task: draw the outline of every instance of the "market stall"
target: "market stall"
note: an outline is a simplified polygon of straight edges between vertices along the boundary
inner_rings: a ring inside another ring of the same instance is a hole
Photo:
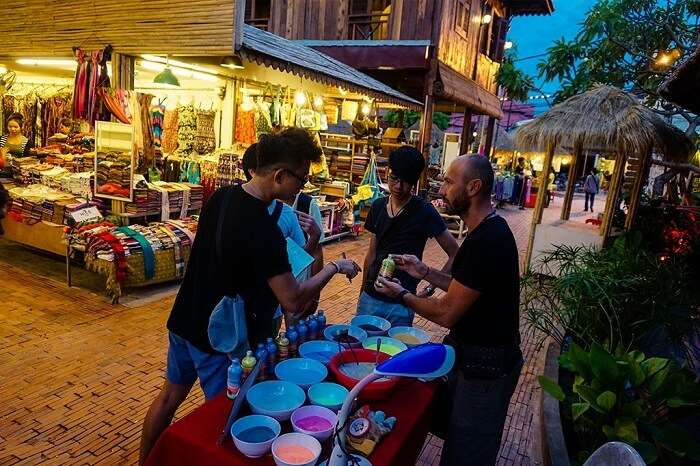
[[[13,73],[13,86],[3,95],[3,116],[20,109],[27,116],[26,133],[36,143],[29,156],[13,160],[11,178],[4,181],[13,187],[39,186],[29,199],[13,200],[14,214],[5,222],[17,222],[8,231],[7,239],[57,254],[68,254],[68,265],[72,258],[83,260],[84,245],[74,244],[76,218],[52,211],[39,221],[54,221],[49,228],[26,230],[34,226],[32,202],[47,210],[47,204],[63,196],[44,190],[47,186],[66,194],[65,204],[96,207],[99,213],[92,221],[108,220],[115,228],[139,225],[166,228],[169,221],[182,220],[191,225],[196,222],[196,215],[215,189],[244,180],[240,162],[245,149],[263,134],[294,126],[308,130],[326,148],[318,135],[340,121],[365,120],[365,128],[381,107],[418,107],[418,102],[314,50],[245,25],[239,56],[181,56],[176,60],[166,56],[148,54],[126,55],[113,53],[111,46],[95,51],[73,50],[73,57],[32,59],[0,58],[0,71]],[[342,175],[336,181],[328,169],[327,158],[310,169],[311,182],[303,189],[316,197],[326,241],[349,234],[356,223],[352,198],[360,187],[361,177],[348,184]],[[173,247],[163,265],[155,269],[170,271],[155,277],[138,275],[146,259],[141,251],[134,250],[126,273],[122,273],[114,254],[106,254],[86,266],[106,276],[109,293],[116,301],[125,286],[143,285],[181,278],[173,265]],[[351,141],[358,164],[355,171],[363,171],[375,150],[365,139]],[[66,117],[72,117],[69,134],[58,134],[58,124]],[[66,238],[58,232],[69,226]],[[109,86],[114,75],[115,87]],[[187,254],[180,254],[186,264]],[[44,191],[49,197],[38,197]]]
[[[322,311],[287,329],[274,342],[270,339],[240,361],[234,358],[230,369],[226,392],[214,398],[168,428],[161,436],[147,459],[147,464],[216,465],[273,464],[281,458],[280,444],[297,441],[296,452],[304,452],[302,445],[316,445],[315,458],[302,463],[317,464],[339,449],[369,461],[374,465],[406,465],[415,463],[431,426],[431,410],[441,382],[435,381],[452,368],[454,351],[442,345],[428,342],[428,335],[422,330],[410,327],[392,327],[388,321],[374,316],[356,316],[349,324],[325,325],[325,317]]]

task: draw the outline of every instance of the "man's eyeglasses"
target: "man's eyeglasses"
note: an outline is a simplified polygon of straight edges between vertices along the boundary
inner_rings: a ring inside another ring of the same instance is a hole
[[[284,170],[300,182],[302,186],[306,184],[308,181],[308,175],[301,177],[291,170],[290,169],[286,169]]]
[[[388,179],[389,183],[393,184],[406,183],[406,182],[395,175],[391,173],[390,173],[388,177]]]

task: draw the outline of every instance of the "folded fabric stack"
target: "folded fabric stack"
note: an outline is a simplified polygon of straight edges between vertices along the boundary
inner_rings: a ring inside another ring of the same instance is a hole
[[[189,183],[181,183],[189,186],[189,210],[194,210],[203,208],[204,192],[203,186]]]
[[[351,170],[353,175],[363,176],[366,170],[367,166],[369,162],[369,156],[363,155],[356,155],[352,161],[352,166]]]
[[[137,189],[134,189],[134,197],[132,202],[126,204],[126,212],[131,214],[144,215],[142,216],[159,214],[161,210],[162,195],[158,191],[146,188],[141,188]]]

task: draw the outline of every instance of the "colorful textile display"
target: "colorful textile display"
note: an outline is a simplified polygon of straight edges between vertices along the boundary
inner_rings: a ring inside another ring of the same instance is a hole
[[[252,144],[257,141],[256,134],[255,109],[245,110],[242,105],[239,105],[236,116],[235,129],[235,133],[234,137],[237,142],[244,144]]]

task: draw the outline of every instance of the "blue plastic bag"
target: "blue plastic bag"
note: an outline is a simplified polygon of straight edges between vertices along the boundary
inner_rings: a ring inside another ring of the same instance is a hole
[[[221,300],[215,307],[210,317],[208,329],[209,340],[211,345],[216,351],[229,354],[235,357],[242,354],[248,349],[247,330],[244,301],[238,295],[234,297],[224,296]]]

